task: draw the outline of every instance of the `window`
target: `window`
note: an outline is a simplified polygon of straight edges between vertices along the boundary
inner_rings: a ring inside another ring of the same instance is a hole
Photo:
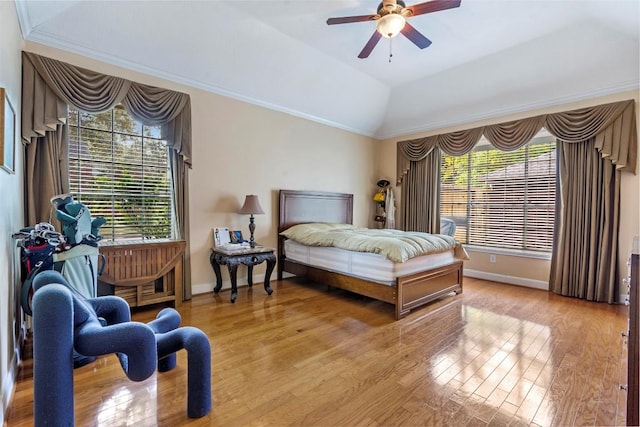
[[[555,141],[549,136],[536,138],[527,145],[515,151],[503,152],[489,145],[479,145],[471,153],[458,157],[442,155],[440,187],[441,191],[441,216],[454,219],[457,227],[455,236],[460,242],[476,246],[544,252],[550,252],[552,248],[555,203],[556,161]]]
[[[172,196],[167,143],[161,139],[159,126],[152,127],[144,126],[132,118],[122,106],[116,106],[112,111],[95,114],[71,110],[69,116],[69,162],[70,190],[75,200],[84,204],[90,209],[93,217],[102,216],[106,219],[106,224],[100,228],[100,233],[105,240],[172,238]]]

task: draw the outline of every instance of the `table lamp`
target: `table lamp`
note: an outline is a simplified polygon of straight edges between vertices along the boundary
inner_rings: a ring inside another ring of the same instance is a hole
[[[250,247],[255,248],[256,244],[254,240],[255,223],[254,222],[254,214],[265,214],[261,207],[257,195],[246,195],[245,199],[244,204],[238,213],[241,214],[246,214],[250,215],[249,232],[250,230]]]

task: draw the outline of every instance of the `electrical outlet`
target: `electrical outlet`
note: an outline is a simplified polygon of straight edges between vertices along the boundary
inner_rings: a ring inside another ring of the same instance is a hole
[[[489,257],[489,262],[492,263],[496,263],[496,255],[491,254]]]

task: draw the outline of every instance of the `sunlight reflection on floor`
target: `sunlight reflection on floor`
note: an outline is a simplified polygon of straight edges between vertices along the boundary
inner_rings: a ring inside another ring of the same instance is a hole
[[[475,399],[481,398],[483,405],[488,405],[510,416],[514,415],[523,422],[528,424],[533,421],[541,425],[548,425],[552,422],[554,410],[543,402],[550,386],[551,376],[543,373],[557,369],[552,353],[551,342],[551,329],[547,326],[478,308],[466,305],[461,305],[461,317],[465,325],[455,343],[431,358],[431,376],[441,386],[455,385],[457,392],[462,392]]]
[[[147,426],[153,426],[158,425],[157,418],[157,387],[155,374],[145,382],[144,387],[144,395],[141,395],[142,388],[138,389],[134,394],[127,385],[119,387],[100,405],[100,409],[97,413],[97,426],[113,426],[115,421],[122,422],[123,418],[127,420],[126,425]],[[122,415],[126,413],[126,417]]]

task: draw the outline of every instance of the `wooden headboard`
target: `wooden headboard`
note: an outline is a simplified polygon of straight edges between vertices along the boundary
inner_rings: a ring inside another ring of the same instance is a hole
[[[296,224],[315,222],[327,222],[353,224],[353,194],[309,191],[280,190],[279,197],[279,216],[278,233]],[[284,267],[285,256],[284,251],[284,242],[285,238],[278,235],[278,279],[281,280]]]
[[[278,233],[296,224],[314,222],[328,222],[353,224],[353,195],[344,193],[317,192],[307,191],[280,190],[279,197],[279,222]]]

